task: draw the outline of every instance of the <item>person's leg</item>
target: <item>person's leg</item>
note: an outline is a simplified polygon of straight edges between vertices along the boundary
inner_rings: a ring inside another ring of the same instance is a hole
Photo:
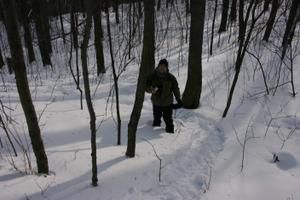
[[[174,133],[174,128],[172,116],[172,112],[173,110],[171,106],[167,106],[169,107],[165,107],[163,110],[163,118],[165,122],[166,126],[166,132],[170,133]]]
[[[151,126],[160,126],[161,124],[162,110],[160,106],[157,106],[153,105],[153,116],[154,120],[153,121],[153,125]]]

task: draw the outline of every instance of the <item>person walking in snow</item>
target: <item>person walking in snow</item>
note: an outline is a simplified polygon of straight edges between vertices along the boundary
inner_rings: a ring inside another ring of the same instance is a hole
[[[147,79],[147,92],[152,94],[151,99],[153,106],[153,115],[154,119],[153,122],[153,127],[159,127],[161,124],[161,116],[164,120],[166,125],[166,129],[165,129],[167,133],[174,133],[174,128],[172,114],[173,109],[182,108],[182,101],[180,97],[180,92],[177,81],[174,75],[171,74],[168,69],[168,61],[165,59],[160,60],[157,68],[153,72]],[[174,94],[177,104],[173,104],[173,96]]]

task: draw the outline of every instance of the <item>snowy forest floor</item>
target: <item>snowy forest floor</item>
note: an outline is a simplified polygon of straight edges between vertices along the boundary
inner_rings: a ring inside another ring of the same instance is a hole
[[[120,87],[120,102],[122,122],[122,146],[117,146],[117,134],[115,120],[115,106],[107,101],[112,85],[110,70],[100,78],[90,77],[93,94],[93,101],[97,116],[98,175],[99,187],[91,187],[91,169],[89,115],[84,103],[84,110],[80,110],[79,94],[69,73],[61,73],[56,65],[56,72],[46,72],[29,74],[31,90],[38,115],[51,171],[49,176],[26,175],[15,170],[9,162],[8,152],[1,149],[0,170],[0,187],[1,199],[10,200],[30,199],[69,200],[93,199],[110,200],[122,199],[139,200],[193,200],[198,199],[221,200],[293,200],[300,199],[299,187],[300,183],[300,104],[299,97],[291,98],[289,84],[279,88],[275,95],[265,95],[261,78],[252,76],[249,70],[256,63],[248,58],[244,63],[245,68],[242,72],[228,116],[224,120],[221,116],[227,100],[229,81],[232,77],[233,51],[224,49],[208,59],[205,53],[203,60],[203,88],[200,107],[195,110],[180,109],[174,112],[175,134],[165,134],[164,127],[152,129],[152,107],[149,94],[146,95],[137,133],[136,157],[130,159],[125,157],[127,138],[127,126],[134,101],[138,70],[138,63],[129,64],[119,81]],[[14,110],[9,112],[17,122],[16,126],[22,138],[27,132],[21,107],[14,82],[14,76],[5,75],[5,85],[1,83],[1,100]],[[187,76],[187,67],[179,64],[178,58],[179,46],[161,50],[162,54],[157,55],[157,59],[165,57],[169,60],[171,73],[175,75],[183,92]],[[21,151],[19,150],[20,158],[15,160],[15,164],[22,170],[24,163]],[[159,162],[157,154],[162,161],[161,182],[159,182]],[[61,62],[65,55],[53,55],[57,62]],[[274,152],[279,155],[279,162],[272,162]],[[295,78],[295,89],[300,88],[300,79]],[[187,57],[187,45],[183,45],[182,54]],[[300,68],[295,68],[295,77],[300,77]],[[31,155],[32,163],[35,167],[34,155]],[[244,151],[243,171],[241,169]],[[6,137],[1,131],[1,138]],[[91,60],[90,66],[94,66]]]
[[[14,171],[2,156],[0,173],[1,195],[3,199],[97,199],[196,199],[202,197],[209,200],[216,199],[298,199],[300,195],[298,188],[300,184],[300,158],[298,153],[300,149],[300,122],[298,113],[300,105],[296,98],[290,97],[285,90],[280,89],[274,97],[265,96],[253,99],[236,94],[229,116],[225,119],[220,118],[225,103],[226,92],[225,81],[221,78],[224,56],[217,56],[204,63],[204,75],[205,83],[200,108],[196,110],[188,110],[180,109],[174,113],[174,121],[176,131],[174,135],[165,133],[163,129],[155,129],[151,128],[152,108],[149,94],[146,97],[137,135],[136,157],[132,159],[125,158],[127,125],[132,107],[138,70],[138,66],[130,66],[120,81],[122,124],[122,146],[116,146],[116,130],[114,122],[111,117],[102,116],[105,111],[107,93],[110,89],[111,83],[101,83],[94,98],[95,109],[98,116],[98,125],[102,121],[97,133],[99,173],[99,187],[93,188],[90,184],[91,171],[89,121],[87,109],[80,110],[78,94],[74,90],[71,79],[59,78],[53,78],[53,82],[48,80],[40,82],[38,87],[31,89],[36,94],[35,103],[38,114],[42,113],[40,123],[52,173],[48,177],[21,174]],[[9,89],[9,103],[15,109],[12,114],[24,127],[24,121],[14,86]],[[180,69],[179,83],[181,90],[185,87],[186,69]],[[244,168],[241,173],[242,152],[244,148],[238,143],[237,135],[242,144],[246,140]],[[162,160],[161,182],[158,181],[159,163],[153,148]],[[279,157],[280,162],[272,163],[272,152],[280,152]],[[295,129],[294,133],[288,140],[281,151],[281,146],[290,131]],[[266,137],[264,137],[270,117],[270,110],[274,119],[270,126]],[[170,58],[171,67],[175,61]],[[171,72],[176,73],[176,69],[171,68]],[[298,80],[296,87],[300,85]]]

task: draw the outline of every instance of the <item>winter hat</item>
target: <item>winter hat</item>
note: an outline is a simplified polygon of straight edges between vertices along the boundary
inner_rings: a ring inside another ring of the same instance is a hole
[[[166,59],[162,59],[160,60],[158,65],[163,65],[167,66],[168,69],[168,61]]]

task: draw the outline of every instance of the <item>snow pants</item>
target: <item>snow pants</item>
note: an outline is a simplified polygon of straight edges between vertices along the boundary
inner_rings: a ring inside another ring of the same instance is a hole
[[[153,118],[154,116],[153,125],[154,127],[162,125],[161,124],[161,118],[162,116],[166,125],[166,132],[170,133],[174,133],[174,128],[172,116],[173,110],[171,105],[169,106],[159,106],[153,105]]]

